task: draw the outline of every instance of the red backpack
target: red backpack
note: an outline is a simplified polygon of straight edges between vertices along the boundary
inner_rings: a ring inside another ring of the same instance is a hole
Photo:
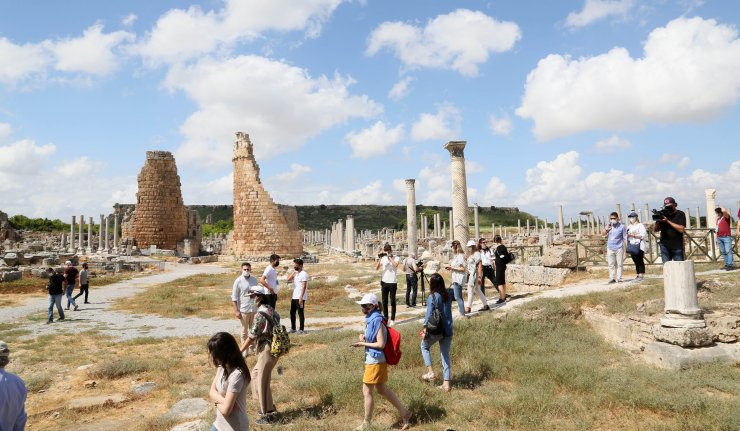
[[[387,338],[386,343],[384,349],[384,353],[387,365],[397,365],[400,361],[402,355],[401,348],[401,335],[398,331],[393,328],[388,328],[384,320],[383,323],[387,330]]]

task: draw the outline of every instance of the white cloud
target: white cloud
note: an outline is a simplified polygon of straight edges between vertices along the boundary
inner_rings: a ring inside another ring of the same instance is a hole
[[[489,118],[489,126],[492,133],[496,135],[509,135],[513,129],[513,125],[510,118],[508,114],[503,114],[505,115],[499,117],[495,115],[491,114]]]
[[[677,167],[680,169],[683,169],[687,167],[690,162],[690,158],[688,157],[684,157],[677,163]]]
[[[101,76],[110,74],[117,69],[120,55],[114,50],[124,42],[131,42],[135,39],[135,35],[124,31],[120,31],[104,34],[102,25],[97,24],[90,27],[84,31],[82,37],[64,39],[54,43],[52,50],[57,60],[54,67],[58,70],[66,72],[79,72]]]
[[[466,175],[482,172],[484,169],[483,165],[475,161],[469,159],[465,159]]]
[[[5,38],[0,37],[0,83],[9,84],[14,84],[26,78],[30,75],[43,73],[52,60],[45,49],[44,44],[31,44],[17,45]]]
[[[121,24],[126,27],[129,27],[133,25],[137,19],[137,15],[130,13],[121,20]]]
[[[388,152],[390,148],[400,142],[404,136],[404,125],[400,124],[395,127],[391,128],[381,121],[377,121],[374,125],[356,132],[354,131],[348,133],[345,138],[352,148],[352,157],[367,158],[382,155]]]
[[[673,162],[679,159],[679,157],[677,154],[667,153],[663,153],[659,159],[658,158],[658,163],[664,164]]]
[[[384,186],[382,180],[376,180],[362,188],[348,192],[341,196],[338,203],[342,205],[365,204],[386,204],[392,201],[391,192],[395,191],[394,185]]]
[[[437,154],[424,156],[430,163],[430,165],[423,167],[418,174],[417,192],[421,199],[417,199],[417,203],[428,205],[451,205],[451,186],[450,165],[449,160],[445,160]]]
[[[492,176],[486,186],[484,196],[486,203],[490,203],[494,205],[498,203],[500,207],[501,201],[508,202],[509,197],[507,191],[507,187],[499,177]]]
[[[459,9],[448,14],[440,15],[429,21],[424,28],[400,22],[384,22],[372,31],[368,39],[366,54],[374,55],[385,47],[391,50],[410,70],[422,67],[448,69],[454,70],[465,76],[474,76],[478,74],[478,67],[487,61],[490,53],[510,51],[521,37],[521,31],[516,23],[496,20],[479,11],[473,11],[466,9]]]
[[[297,2],[289,0],[254,1],[234,0],[224,0],[221,9],[205,11],[197,6],[192,6],[187,9],[171,9],[162,15],[144,40],[137,48],[137,52],[143,56],[145,63],[151,66],[157,66],[163,63],[174,63],[187,60],[222,49],[229,49],[238,42],[253,40],[268,30],[285,31],[304,31],[308,37],[317,37],[325,23],[342,0],[314,0]]]
[[[559,155],[551,162],[541,161],[533,168],[527,169],[525,176],[526,188],[517,196],[517,205],[530,205],[555,200],[563,200],[564,196],[581,195],[583,186],[578,180],[582,178],[584,170],[578,165],[579,155],[575,150]]]
[[[8,137],[12,134],[12,127],[10,124],[4,123],[0,123],[0,140],[4,139]]]
[[[538,139],[545,140],[591,130],[633,130],[650,123],[680,123],[705,121],[715,118],[727,109],[735,105],[740,97],[740,55],[740,41],[735,28],[700,18],[679,18],[651,32],[644,46],[644,58],[633,59],[625,48],[614,48],[605,54],[587,58],[572,59],[568,56],[550,55],[540,61],[535,69],[529,73],[522,102],[516,113],[523,118],[531,118],[534,122],[533,132]]]
[[[304,174],[308,173],[312,171],[311,167],[295,163],[290,164],[290,171],[281,173],[275,176],[275,180],[282,182],[290,182],[296,180],[300,176]]]
[[[198,110],[187,119],[180,130],[186,139],[177,150],[178,161],[202,165],[223,166],[230,164],[234,131],[243,131],[249,134],[255,148],[256,158],[262,159],[299,148],[308,139],[351,118],[369,118],[382,112],[382,107],[364,95],[351,95],[349,89],[354,80],[336,74],[332,79],[323,75],[313,79],[306,70],[277,61],[257,56],[249,55],[219,60],[207,58],[189,66],[176,66],[170,69],[164,84],[170,91],[181,90],[198,105]]]
[[[451,104],[443,104],[438,107],[437,113],[433,114],[429,113],[422,113],[417,121],[412,125],[411,136],[415,141],[434,140],[447,140],[454,139],[460,136],[461,132],[461,116],[459,110]]]
[[[40,172],[42,166],[46,159],[56,151],[55,144],[48,144],[40,146],[31,140],[21,140],[6,146],[0,146],[0,174],[9,175],[33,175]]]
[[[625,17],[634,5],[634,0],[586,0],[582,10],[578,12],[570,12],[566,19],[565,27],[584,27],[596,21],[612,16],[616,16]]]
[[[389,97],[394,100],[400,100],[406,97],[410,91],[409,87],[411,83],[415,79],[412,77],[405,77],[394,84],[388,94]]]
[[[595,143],[595,149],[599,152],[604,153],[608,153],[620,150],[625,150],[631,148],[632,146],[631,142],[616,135],[612,135],[611,137],[600,140]]]

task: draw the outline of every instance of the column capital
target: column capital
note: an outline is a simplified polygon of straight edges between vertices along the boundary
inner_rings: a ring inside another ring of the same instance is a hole
[[[415,179],[406,179],[405,181],[406,187],[410,189],[413,189],[415,185]]]
[[[716,196],[716,189],[705,189],[705,194],[706,198],[715,198]]]
[[[443,147],[450,152],[451,157],[464,157],[464,149],[466,145],[467,141],[450,141]]]

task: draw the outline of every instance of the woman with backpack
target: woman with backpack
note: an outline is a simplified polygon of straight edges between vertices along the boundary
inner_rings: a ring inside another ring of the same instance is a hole
[[[496,244],[494,261],[495,267],[494,283],[499,293],[499,299],[494,303],[497,305],[503,304],[508,296],[506,293],[505,273],[507,264],[510,261],[508,249],[502,244],[502,239],[500,235],[495,235],[494,242]]]
[[[454,292],[454,297],[457,302],[460,316],[462,317],[466,317],[465,305],[462,293],[462,286],[464,283],[466,274],[465,263],[465,255],[462,246],[458,240],[454,240],[452,243],[452,247],[453,257],[449,264],[444,268],[451,271],[451,276],[452,288]]]
[[[377,295],[368,292],[358,303],[365,317],[365,333],[359,336],[359,341],[353,344],[353,347],[365,347],[365,363],[363,379],[364,413],[364,422],[354,430],[359,431],[369,429],[374,406],[373,389],[375,388],[379,394],[388,400],[398,411],[403,424],[401,429],[405,430],[409,428],[412,414],[401,402],[393,391],[386,386],[388,375],[387,365],[384,350],[388,336],[388,329],[383,316],[379,310]]]
[[[241,348],[242,355],[252,344],[256,344],[257,361],[252,373],[253,377],[252,392],[253,398],[259,401],[259,417],[255,422],[258,426],[271,423],[277,413],[273,400],[271,388],[271,373],[277,361],[276,357],[272,355],[271,349],[272,345],[273,329],[275,325],[279,325],[280,315],[270,306],[270,302],[263,287],[259,286],[251,286],[249,296],[253,297],[258,306],[258,310],[248,334],[247,340]]]
[[[211,361],[217,368],[216,375],[213,379],[209,393],[210,398],[216,408],[216,418],[210,431],[236,431],[247,430],[249,426],[246,408],[247,389],[251,379],[249,370],[243,357],[240,352],[236,339],[230,334],[225,332],[219,332],[209,339],[207,346]]]
[[[430,293],[427,303],[427,309],[424,321],[424,328],[422,332],[421,350],[424,362],[427,367],[428,372],[422,375],[422,379],[431,382],[435,380],[435,374],[433,369],[430,348],[433,344],[439,342],[443,372],[443,383],[439,388],[446,391],[450,391],[450,351],[452,340],[452,293],[445,288],[444,279],[436,272],[430,278]]]

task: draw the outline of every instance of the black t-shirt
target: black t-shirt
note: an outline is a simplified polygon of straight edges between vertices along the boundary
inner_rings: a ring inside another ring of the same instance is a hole
[[[505,266],[506,262],[505,258],[500,257],[503,256],[507,256],[509,252],[508,251],[506,247],[502,244],[501,244],[496,247],[495,251],[495,255],[494,264],[497,266]]]
[[[660,242],[670,249],[683,249],[683,233],[679,232],[666,222],[660,222],[660,231],[661,235]],[[684,212],[680,210],[676,210],[673,214],[667,217],[667,219],[678,225],[686,226],[686,217]]]
[[[54,295],[63,294],[64,290],[63,283],[64,285],[65,277],[61,274],[55,273],[50,276],[49,280],[48,289],[50,295]]]

